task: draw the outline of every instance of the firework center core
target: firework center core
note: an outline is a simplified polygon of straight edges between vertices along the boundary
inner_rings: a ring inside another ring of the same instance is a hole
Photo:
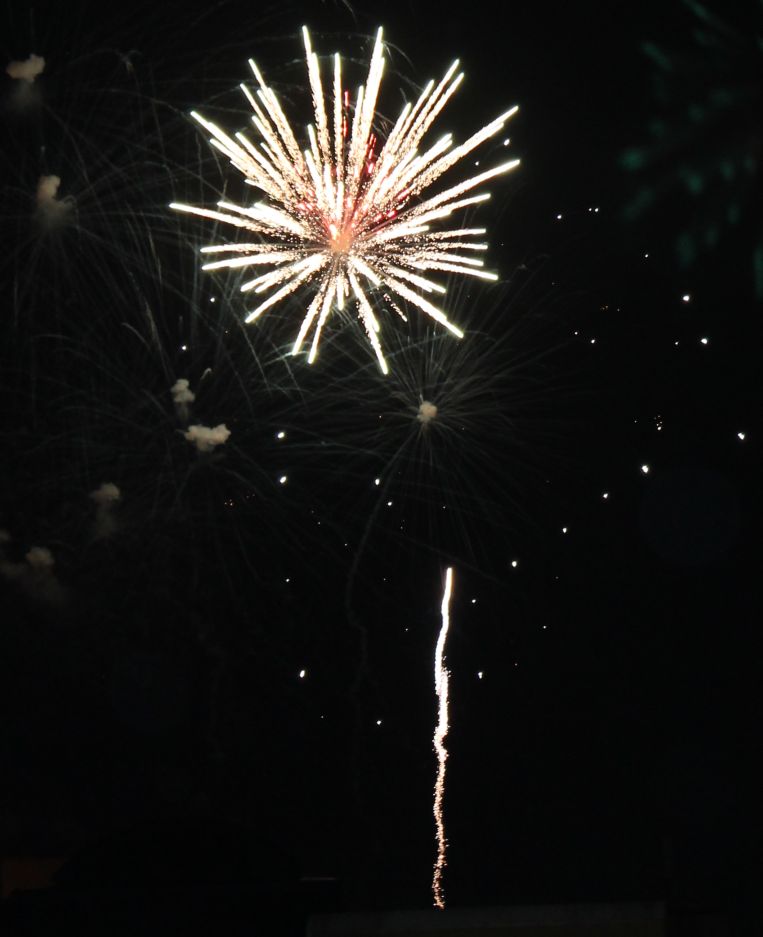
[[[338,229],[333,223],[330,227],[331,238],[330,241],[330,250],[336,254],[342,254],[350,252],[353,242],[353,232],[351,224]]]

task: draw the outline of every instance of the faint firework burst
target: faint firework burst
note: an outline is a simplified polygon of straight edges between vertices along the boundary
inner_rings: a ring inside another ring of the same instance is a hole
[[[334,55],[333,90],[328,110],[317,56],[312,49],[307,28],[302,28],[315,122],[308,127],[309,146],[303,151],[276,96],[252,59],[249,63],[259,86],[255,94],[241,86],[253,110],[252,122],[260,138],[258,147],[241,131],[233,137],[195,111],[191,114],[211,136],[210,141],[266,199],[247,207],[223,200],[213,209],[173,202],[171,208],[227,224],[256,236],[256,241],[218,244],[201,248],[204,254],[229,255],[205,264],[203,270],[270,268],[243,283],[240,290],[266,296],[245,318],[248,323],[304,286],[316,286],[291,352],[299,353],[312,330],[309,363],[315,360],[323,328],[332,310],[352,301],[383,373],[387,371],[374,304],[391,307],[404,319],[407,302],[459,337],[464,334],[428,296],[445,293],[445,288],[430,277],[432,273],[452,273],[494,281],[497,275],[484,269],[485,228],[439,226],[455,213],[490,198],[488,192],[473,192],[488,180],[514,168],[520,161],[513,159],[428,195],[422,194],[476,148],[499,132],[518,108],[513,107],[454,148],[449,132],[421,152],[419,146],[464,78],[455,61],[438,84],[430,80],[414,104],[407,103],[382,144],[373,129],[384,66],[382,30],[378,29],[366,84],[359,86],[354,105],[342,83],[341,58]]]
[[[621,153],[621,165],[638,182],[622,213],[625,221],[638,222],[662,203],[667,203],[682,220],[674,238],[675,256],[683,270],[697,266],[703,254],[714,250],[734,232],[746,239],[739,244],[750,257],[755,296],[763,299],[763,227],[760,220],[761,154],[763,143],[759,117],[763,100],[761,69],[763,62],[763,6],[758,2],[725,5],[682,0],[687,13],[681,35],[689,41],[674,49],[650,41],[641,43],[641,49],[651,64],[652,105],[656,113],[650,118],[648,138]]]

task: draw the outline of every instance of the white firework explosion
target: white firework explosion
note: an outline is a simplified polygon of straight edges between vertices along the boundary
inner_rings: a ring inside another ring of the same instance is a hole
[[[405,319],[398,301],[407,301],[461,338],[464,334],[426,295],[445,293],[445,288],[430,278],[430,271],[496,280],[496,274],[483,270],[484,228],[431,227],[459,211],[489,198],[488,192],[472,193],[485,181],[514,168],[520,160],[511,160],[430,195],[421,194],[483,142],[498,133],[517,109],[516,105],[456,147],[449,133],[420,153],[419,145],[463,79],[456,60],[437,85],[431,80],[414,104],[406,104],[383,144],[379,145],[373,125],[384,66],[382,30],[378,30],[365,87],[360,85],[353,107],[342,87],[341,58],[335,54],[331,114],[327,110],[317,55],[312,50],[307,29],[302,28],[314,111],[314,124],[308,127],[309,147],[302,151],[276,96],[253,61],[249,62],[259,86],[256,94],[241,86],[254,112],[251,118],[260,138],[258,147],[240,132],[234,138],[196,112],[191,114],[211,135],[210,143],[225,154],[250,184],[264,193],[267,199],[246,207],[221,200],[215,210],[173,202],[172,208],[225,223],[258,236],[256,242],[219,244],[202,248],[203,253],[232,255],[203,265],[203,269],[262,267],[272,268],[241,285],[241,291],[269,295],[245,317],[248,323],[308,283],[316,285],[291,353],[298,354],[312,329],[309,362],[315,359],[323,326],[335,305],[341,310],[350,296],[384,374],[388,372],[379,337],[380,326],[369,296],[373,289]]]

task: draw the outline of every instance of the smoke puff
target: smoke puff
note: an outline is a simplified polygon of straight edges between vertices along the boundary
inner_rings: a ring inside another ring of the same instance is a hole
[[[195,444],[200,452],[210,452],[217,446],[225,443],[230,436],[230,432],[224,423],[212,428],[201,425],[191,425],[184,434],[185,439]]]
[[[31,54],[25,61],[11,61],[6,68],[6,73],[13,79],[21,80],[29,83],[33,83],[36,77],[42,73],[45,67],[45,59],[35,54]]]
[[[176,404],[187,404],[195,401],[195,394],[190,390],[188,379],[182,378],[177,380],[171,389],[173,400]]]
[[[57,192],[61,182],[60,177],[55,175],[50,175],[46,176],[41,176],[38,182],[36,197],[38,207],[42,208],[52,201],[56,201]]]
[[[39,178],[36,193],[37,216],[51,226],[66,217],[75,203],[71,195],[61,200],[57,196],[58,190],[61,183],[60,177],[56,175],[46,175]]]
[[[97,489],[89,493],[89,497],[100,507],[112,504],[120,500],[121,496],[120,490],[114,483],[104,483]]]
[[[36,570],[51,570],[55,563],[52,552],[48,548],[34,546],[26,553],[25,558],[30,567]]]
[[[417,416],[417,420],[423,424],[426,424],[437,417],[438,409],[436,405],[425,400],[420,403]]]

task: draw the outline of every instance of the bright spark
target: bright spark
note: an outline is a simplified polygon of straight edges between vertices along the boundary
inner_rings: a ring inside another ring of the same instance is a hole
[[[448,753],[444,743],[449,728],[448,695],[449,673],[445,665],[444,651],[449,627],[449,607],[452,589],[452,576],[453,570],[449,567],[446,572],[446,579],[441,608],[442,623],[436,646],[434,674],[436,694],[439,702],[438,711],[438,720],[433,739],[433,743],[438,759],[438,772],[435,786],[433,811],[436,825],[437,855],[434,867],[432,887],[434,906],[441,910],[445,908],[443,875],[446,864],[446,850],[447,844],[443,813],[446,764]]]
[[[248,323],[304,286],[314,289],[291,352],[296,355],[312,332],[308,361],[314,362],[323,328],[332,310],[351,300],[384,374],[388,372],[380,340],[381,327],[371,300],[386,295],[389,305],[402,315],[396,301],[405,300],[459,337],[464,334],[427,295],[446,292],[430,275],[452,273],[495,281],[498,275],[484,270],[478,255],[487,249],[484,228],[448,227],[432,228],[458,211],[490,198],[487,192],[474,193],[485,181],[513,169],[520,160],[510,160],[427,196],[422,196],[440,177],[502,129],[518,108],[511,108],[456,147],[449,132],[421,151],[420,144],[463,79],[456,60],[438,84],[431,80],[413,105],[406,103],[385,141],[379,142],[373,128],[384,65],[382,31],[378,30],[365,85],[359,87],[353,106],[342,84],[341,57],[334,56],[332,93],[326,101],[317,54],[312,49],[308,30],[303,27],[308,77],[312,94],[314,123],[308,127],[309,146],[302,150],[273,90],[265,82],[253,59],[249,63],[259,86],[255,93],[241,86],[253,110],[252,122],[259,138],[257,146],[243,132],[232,136],[194,111],[191,116],[210,134],[210,141],[265,199],[246,206],[220,201],[215,209],[172,203],[171,208],[218,221],[254,235],[251,243],[222,243],[202,248],[202,253],[231,255],[205,264],[203,270],[252,268],[256,274],[240,287],[263,298],[245,317]]]

